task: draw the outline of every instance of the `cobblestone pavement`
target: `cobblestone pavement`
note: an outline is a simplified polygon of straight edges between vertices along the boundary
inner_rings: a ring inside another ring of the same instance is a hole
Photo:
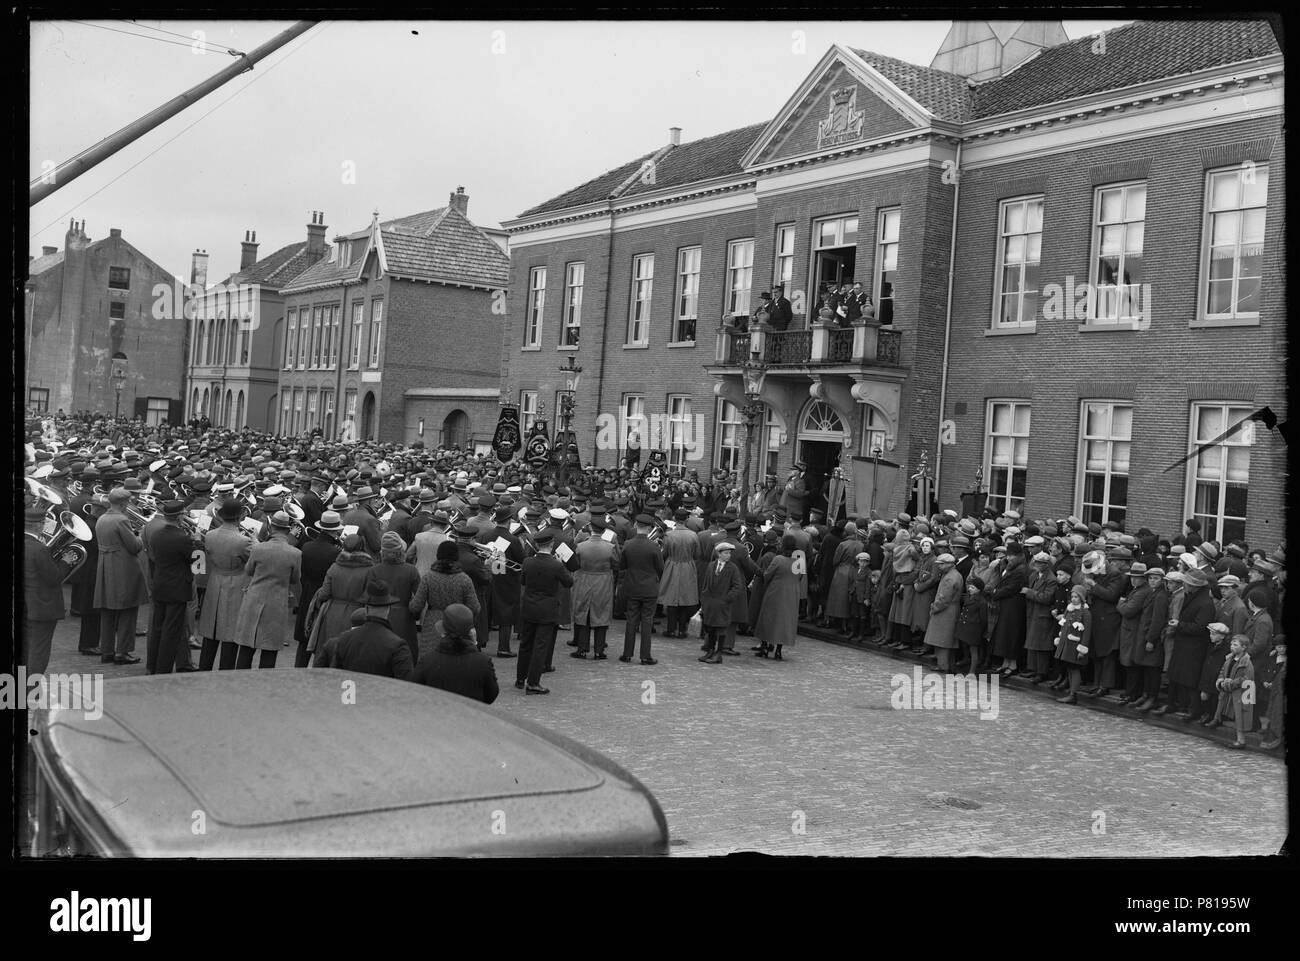
[[[1123,857],[1273,854],[1286,835],[1286,766],[1276,757],[1226,750],[1221,744],[1010,689],[1000,688],[997,719],[983,720],[973,710],[893,710],[891,677],[912,672],[911,665],[873,653],[802,637],[783,662],[754,658],[747,638],[737,639],[742,655],[715,666],[701,664],[698,640],[654,638],[655,666],[619,663],[623,622],[615,622],[609,660],[571,660],[563,631],[557,643],[556,672],[544,676],[550,696],[527,696],[513,687],[515,661],[495,660],[503,691],[495,707],[589,744],[633,772],[656,795],[668,818],[674,855],[705,855],[739,851],[815,855]],[[77,619],[68,618],[57,631],[50,671],[96,671],[101,664],[76,653]],[[106,677],[144,673],[141,666],[103,665]],[[284,648],[278,667],[292,665],[291,648]]]

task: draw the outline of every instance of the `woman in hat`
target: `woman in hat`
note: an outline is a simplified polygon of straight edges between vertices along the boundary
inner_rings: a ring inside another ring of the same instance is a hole
[[[236,631],[239,648],[236,669],[251,668],[253,650],[260,650],[259,668],[273,668],[280,648],[286,644],[291,631],[289,616],[290,588],[300,582],[301,566],[301,552],[291,544],[291,530],[295,522],[287,513],[280,511],[271,517],[271,535],[268,540],[251,546],[245,572],[250,578],[240,609]]]
[[[920,556],[917,566],[917,575],[913,587],[913,598],[911,608],[911,637],[914,651],[919,652],[925,648],[922,640],[929,621],[931,607],[941,574],[936,570],[934,546],[935,542],[933,538],[927,535],[921,537],[919,544]],[[918,527],[923,530],[927,530],[929,526],[918,521]]]
[[[798,626],[798,575],[793,572],[793,556],[797,542],[792,534],[784,534],[781,539],[780,553],[773,556],[762,573],[762,599],[754,632],[760,640],[760,649],[755,655],[766,658],[772,650],[774,659],[783,660],[782,647],[794,644]]]
[[[319,519],[312,523],[309,535],[302,546],[302,581],[294,634],[297,644],[294,667],[307,667],[310,661],[308,612],[316,593],[323,583],[326,575],[340,553],[341,547],[339,542],[343,528],[339,514],[335,510],[321,512]]]
[[[889,613],[891,647],[900,650],[911,647],[911,608],[918,565],[920,560],[920,552],[911,542],[910,532],[901,528],[896,534],[890,549],[891,556],[888,561],[893,570],[893,595]]]
[[[309,624],[307,652],[316,655],[313,663],[320,663],[320,653],[327,641],[352,627],[351,614],[363,606],[367,583],[374,578],[374,558],[365,550],[363,538],[358,534],[350,534],[343,537],[341,550],[327,571],[321,585],[312,598],[307,618]]]
[[[250,556],[251,541],[239,529],[238,525],[243,515],[243,508],[237,501],[227,500],[217,509],[216,522],[204,536],[204,552],[207,582],[199,612],[196,629],[202,640],[199,670],[211,670],[219,649],[222,658],[218,669],[227,670],[235,668],[237,653],[237,628],[239,613],[249,581],[245,569]]]
[[[492,659],[478,650],[472,635],[475,619],[475,613],[463,604],[452,604],[443,610],[441,619],[435,629],[440,638],[436,646],[420,661],[411,677],[413,681],[489,704],[495,701],[499,693],[499,686]]]
[[[478,618],[480,611],[480,604],[473,580],[463,570],[458,561],[460,551],[455,541],[445,541],[437,547],[436,560],[430,571],[422,576],[408,605],[409,613],[422,621],[417,648],[417,667],[434,650],[440,639],[436,627],[447,607],[454,604],[464,605]],[[486,643],[486,638],[477,638],[480,643]]]
[[[375,574],[389,584],[389,593],[398,599],[389,610],[389,625],[391,630],[406,640],[411,650],[412,664],[418,660],[418,647],[416,623],[409,610],[409,605],[419,585],[421,576],[414,565],[405,561],[407,546],[404,540],[396,531],[390,530],[381,535],[380,563],[375,567]]]
[[[857,564],[857,555],[865,551],[865,545],[860,538],[856,522],[849,521],[842,527],[843,537],[834,547],[834,553],[828,558],[831,573],[825,596],[825,611],[831,627],[843,635],[848,633],[848,620],[855,614],[850,596]]]
[[[1191,718],[1199,703],[1198,681],[1209,643],[1208,625],[1214,620],[1214,605],[1208,589],[1209,580],[1198,568],[1183,572],[1183,597],[1176,620],[1171,616],[1173,651],[1169,666],[1170,704],[1153,712],[1159,714],[1176,707],[1176,716],[1185,719]]]

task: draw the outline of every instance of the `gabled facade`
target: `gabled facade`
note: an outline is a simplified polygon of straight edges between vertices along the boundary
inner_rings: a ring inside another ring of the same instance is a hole
[[[467,219],[468,196],[461,189],[441,208],[381,223],[376,216],[369,228],[336,237],[330,254],[285,288],[286,319],[280,356],[278,431],[294,435],[318,429],[333,438],[469,447],[489,442],[497,417],[499,347],[509,260],[502,246]]]
[[[173,275],[122,238],[122,231],[113,227],[107,238],[91,242],[83,224],[73,221],[67,231],[63,251],[47,246],[42,255],[29,261],[26,289],[24,344],[26,374],[25,399],[28,405],[42,411],[88,412],[144,418],[149,424],[178,423],[182,414],[186,327],[182,317],[170,309]],[[115,367],[126,373],[121,391],[116,390],[113,374]],[[160,304],[159,289],[167,294]]]
[[[753,450],[756,478],[804,461],[813,484],[823,485],[837,466],[849,482],[849,511],[897,512],[908,500],[905,484],[873,504],[868,481],[874,447],[911,476],[925,457],[946,507],[980,478],[992,506],[1022,508],[1033,516],[1129,520],[1171,532],[1196,515],[1215,536],[1263,538],[1280,524],[1284,445],[1262,429],[1210,449],[1183,469],[1164,470],[1194,446],[1262,405],[1284,412],[1282,57],[1268,24],[1256,22],[1139,23],[1063,44],[1054,29],[999,24],[985,32],[957,26],[935,68],[845,46],[832,47],[772,121],[692,143],[666,145],[511,220],[511,315],[502,355],[507,390],[528,417],[540,402],[549,420],[565,383],[555,367],[570,353],[588,372],[578,385],[575,425],[586,459],[611,467],[621,455],[632,420],[684,470],[737,469],[744,458],[742,361],[764,361],[763,422]],[[877,318],[843,329],[819,322],[815,295],[823,281],[860,281],[877,306]],[[732,323],[777,283],[784,283],[796,315],[788,330],[755,333]],[[955,69],[989,78],[976,84]]]
[[[210,288],[206,283],[207,252],[195,251],[191,275],[192,296],[186,314],[191,333],[189,341],[187,421],[207,418],[215,426],[273,432],[279,423],[278,378],[282,363],[285,315],[282,288],[325,255],[324,228],[313,215],[306,241],[284,246],[266,257],[258,259],[256,233],[248,231],[241,245],[241,269]]]

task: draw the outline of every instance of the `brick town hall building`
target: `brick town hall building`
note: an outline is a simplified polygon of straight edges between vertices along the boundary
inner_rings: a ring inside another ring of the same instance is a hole
[[[586,372],[577,386],[574,425],[584,460],[613,467],[624,442],[598,444],[597,417],[617,415],[620,438],[639,417],[668,424],[661,444],[673,465],[700,473],[743,464],[744,406],[756,395],[755,477],[804,461],[816,486],[838,465],[849,480],[849,511],[897,512],[908,499],[905,482],[873,506],[869,480],[874,446],[910,476],[926,453],[942,507],[955,507],[980,476],[992,508],[1021,508],[1031,516],[1121,520],[1172,534],[1197,515],[1209,536],[1273,544],[1282,538],[1285,444],[1279,434],[1255,423],[1177,467],[1178,459],[1266,404],[1285,422],[1283,57],[1270,27],[1261,21],[1141,22],[1069,42],[1058,22],[957,22],[929,68],[836,43],[772,120],[682,145],[675,129],[667,145],[532,208],[504,225],[511,234],[511,309],[504,347],[504,383],[528,420],[542,403],[549,418],[566,384],[556,361],[572,355]],[[877,316],[842,329],[819,320],[815,293],[824,282],[861,281]],[[795,316],[786,331],[747,321],[762,293],[783,282]],[[760,392],[746,391],[741,363],[765,363]]]

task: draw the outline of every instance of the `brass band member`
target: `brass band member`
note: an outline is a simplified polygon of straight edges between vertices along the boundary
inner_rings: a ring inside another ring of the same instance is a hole
[[[131,497],[130,492],[120,487],[108,493],[108,510],[96,520],[95,537],[100,550],[95,585],[94,606],[100,609],[100,653],[102,662],[129,665],[140,663],[140,659],[133,656],[136,619],[139,607],[148,601],[144,576],[137,558],[143,549],[142,541],[133,529],[123,509]]]

